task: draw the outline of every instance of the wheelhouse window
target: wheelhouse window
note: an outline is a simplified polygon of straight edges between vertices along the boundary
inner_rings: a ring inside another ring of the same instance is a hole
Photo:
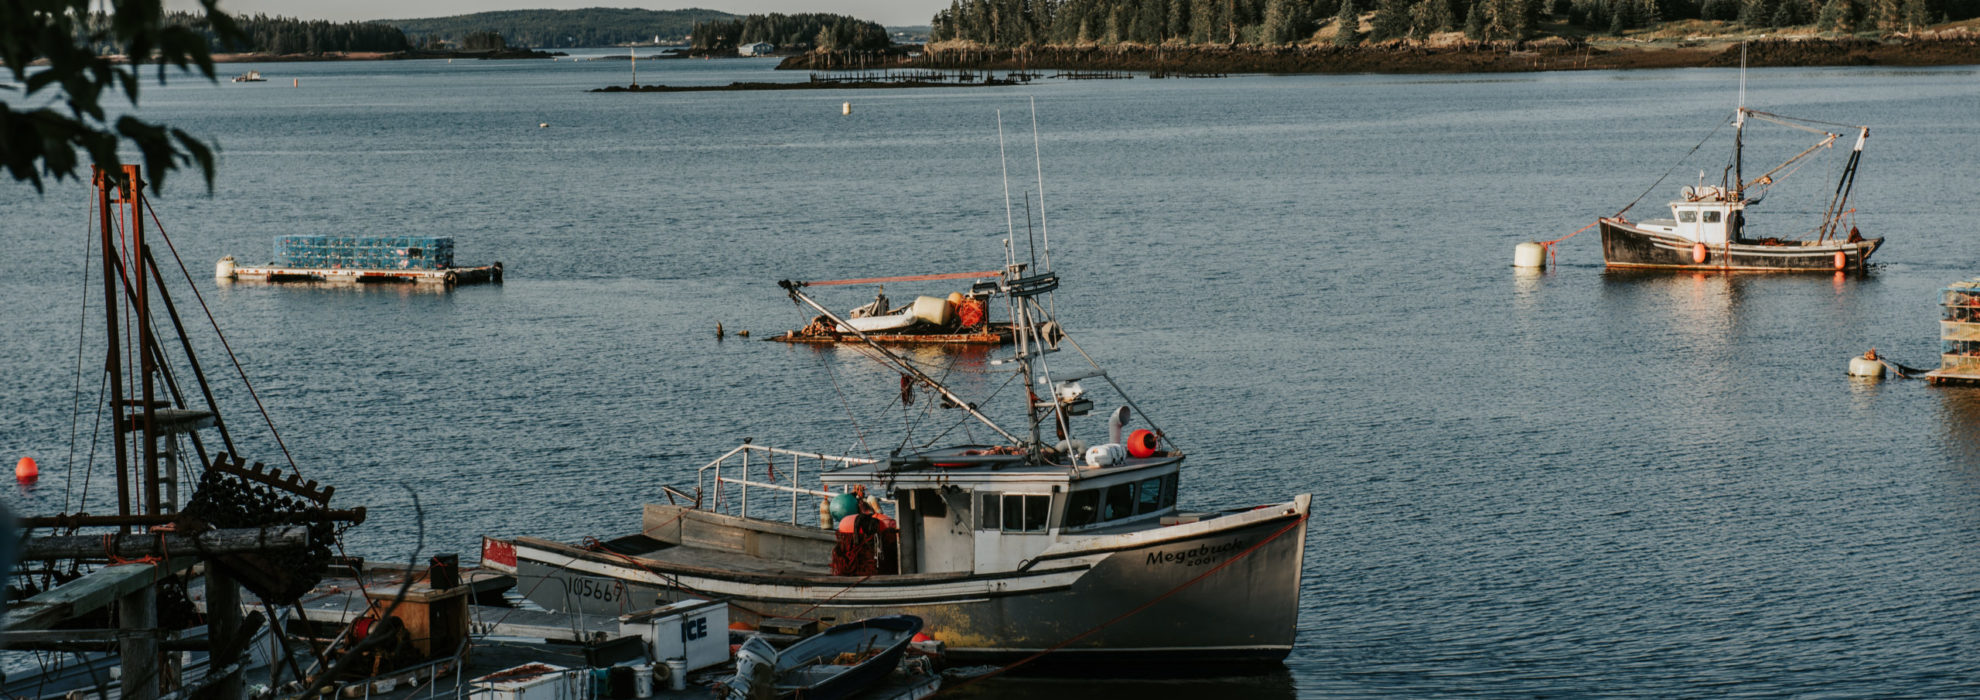
[[[1695,223],[1697,220],[1697,212],[1693,210],[1680,210],[1677,215],[1679,222],[1686,223]]]
[[[978,512],[978,529],[1008,532],[1043,532],[1048,529],[1051,497],[1047,495],[1005,494],[987,492],[980,494]]]
[[[1721,221],[1721,212],[1717,211],[1704,211],[1704,223],[1717,223]]]
[[[1163,479],[1158,477],[1145,480],[1138,485],[1137,514],[1143,514],[1155,512],[1162,508],[1161,497],[1163,489]]]
[[[1101,492],[1098,488],[1071,492],[1068,501],[1067,511],[1064,521],[1064,526],[1069,528],[1089,525],[1100,522],[1100,508]]]
[[[1066,498],[1067,508],[1063,527],[1076,528],[1141,515],[1160,512],[1174,506],[1177,496],[1178,474],[1168,474],[1139,481],[1112,485],[1107,487],[1074,491]],[[1004,505],[1007,519],[1010,506]]]
[[[992,492],[980,493],[980,501],[977,509],[978,517],[977,530],[996,530],[1001,528],[1001,494]]]
[[[1109,521],[1126,517],[1133,515],[1137,491],[1136,484],[1130,483],[1112,485],[1106,489],[1106,493],[1102,519]]]
[[[1003,520],[1003,532],[1042,532],[1047,530],[1050,507],[1050,495],[1024,495],[1012,494],[1003,496],[1002,510]]]

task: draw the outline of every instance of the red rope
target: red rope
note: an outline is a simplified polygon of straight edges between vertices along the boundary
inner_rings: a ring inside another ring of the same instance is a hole
[[[981,676],[974,677],[957,686],[959,688],[994,677],[1032,662],[1146,610],[1156,604],[1198,583],[1213,574],[1248,556],[1306,521],[1309,516],[1302,513],[1300,517],[1258,543],[1207,571],[1148,601],[1137,607],[1035,654]]]
[[[1580,233],[1585,231],[1593,227],[1602,222],[1601,218],[1561,238],[1539,244],[1547,251],[1549,258],[1549,265],[1552,266],[1555,262],[1555,255],[1553,247],[1556,244],[1572,238]]]

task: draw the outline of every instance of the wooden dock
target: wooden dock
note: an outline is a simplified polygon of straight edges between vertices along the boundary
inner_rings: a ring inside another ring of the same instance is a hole
[[[489,283],[500,284],[503,280],[502,264],[497,262],[491,265],[478,267],[458,267],[439,269],[410,269],[388,270],[344,268],[305,268],[237,266],[231,268],[231,275],[215,275],[223,280],[278,283],[305,282],[344,284],[409,284],[449,288],[459,285]]]

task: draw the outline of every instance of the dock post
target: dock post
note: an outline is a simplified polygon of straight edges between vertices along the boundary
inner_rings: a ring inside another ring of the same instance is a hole
[[[160,644],[156,635],[157,619],[156,600],[157,590],[155,585],[143,585],[118,597],[118,611],[121,633],[119,643],[121,669],[122,699],[127,700],[153,700],[159,696],[161,684]]]
[[[240,639],[241,611],[240,590],[236,581],[210,559],[205,565],[206,617],[209,628],[209,638],[213,655],[209,662],[209,673],[232,664],[235,658],[219,658],[224,650],[244,650],[248,640]],[[243,674],[238,668],[213,684],[213,698],[230,699],[244,697]],[[284,631],[276,624],[272,633],[280,634]]]

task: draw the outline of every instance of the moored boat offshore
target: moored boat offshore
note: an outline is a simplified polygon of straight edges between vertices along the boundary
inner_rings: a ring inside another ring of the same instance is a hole
[[[1735,112],[1735,152],[1724,183],[1717,185],[1686,186],[1669,205],[1673,218],[1631,222],[1619,214],[1600,220],[1604,258],[1607,267],[1771,272],[1864,270],[1883,238],[1864,238],[1854,225],[1844,226],[1855,214],[1848,201],[1869,128],[1856,125],[1856,142],[1820,222],[1797,238],[1758,236],[1746,228],[1746,208],[1759,202],[1772,186],[1798,169],[1794,164],[1821,149],[1829,148],[1844,135],[1815,128],[1835,125],[1751,110],[1742,106]],[[1817,143],[1753,180],[1743,179],[1741,152],[1745,125],[1749,117],[1823,135]]]
[[[868,344],[870,356],[903,376],[903,404],[910,389],[940,394],[937,400],[995,434],[992,443],[933,447],[905,442],[884,457],[852,457],[744,443],[699,469],[695,493],[666,487],[668,504],[646,504],[638,529],[607,541],[572,544],[531,537],[491,543],[483,561],[513,561],[520,591],[547,609],[617,615],[690,596],[730,601],[733,619],[746,624],[791,618],[824,624],[887,615],[912,615],[957,661],[1167,665],[1281,661],[1295,644],[1310,495],[1209,513],[1178,508],[1185,456],[1159,429],[1125,430],[1133,415],[1151,421],[1084,350],[1074,353],[1090,367],[1056,372],[1046,365],[1062,345],[1078,350],[1041,299],[1060,284],[1051,270],[1027,276],[1008,246],[1005,271],[975,287],[1007,301],[1016,353],[992,365],[1015,365],[1025,424],[1010,431],[938,381],[805,295],[803,282],[782,282],[789,295]],[[1084,382],[1103,383],[1126,404],[1106,414],[1106,442],[1090,446],[1073,436],[1099,417]],[[872,492],[857,515],[849,504]]]

